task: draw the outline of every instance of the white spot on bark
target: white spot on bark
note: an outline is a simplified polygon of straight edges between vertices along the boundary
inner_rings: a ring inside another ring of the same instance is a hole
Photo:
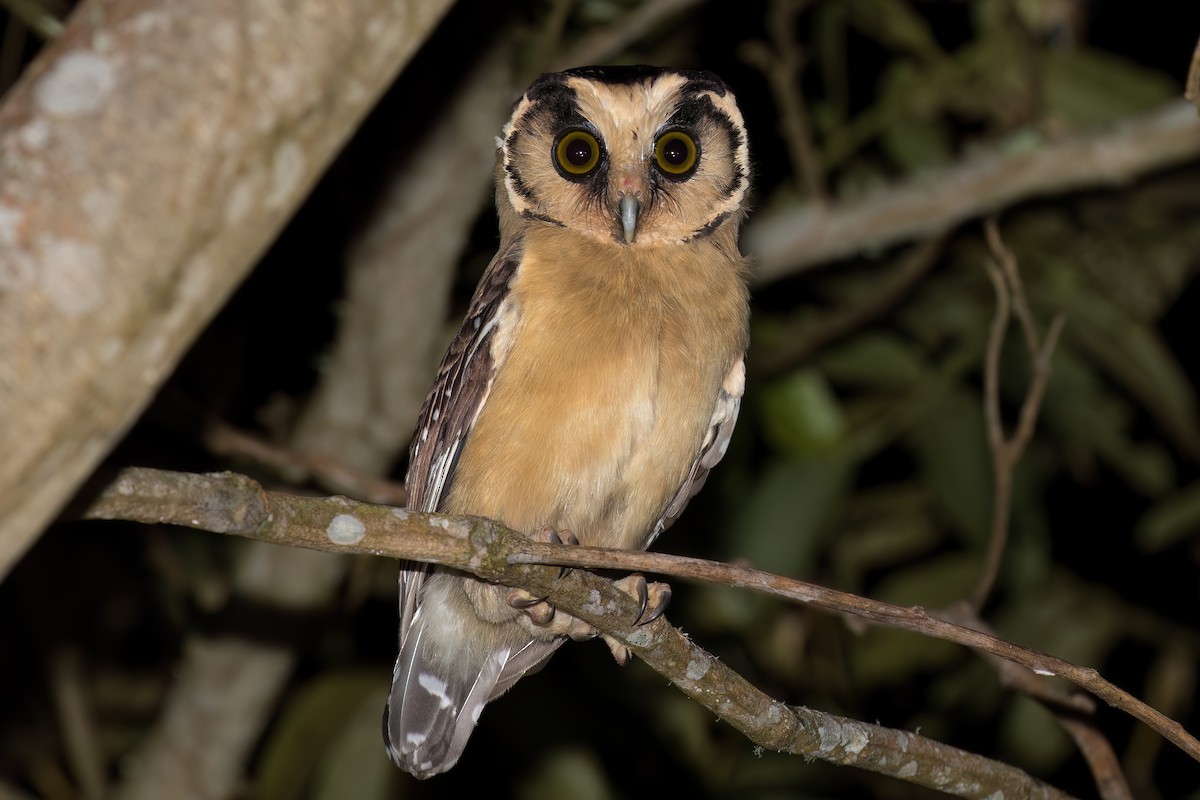
[[[407,520],[408,516],[408,512],[402,508],[392,508],[391,513],[396,517],[401,520]]]
[[[106,103],[116,84],[115,68],[110,61],[90,51],[76,51],[60,58],[34,89],[35,102],[44,112],[64,117],[73,117],[93,112],[99,109]]]
[[[24,218],[23,212],[18,208],[0,205],[0,243],[11,246],[17,242],[18,232]]]
[[[110,229],[117,216],[117,209],[113,195],[108,191],[98,188],[91,188],[84,193],[80,200],[81,207],[97,231],[104,232]]]
[[[303,178],[306,164],[302,148],[293,141],[284,141],[276,150],[272,167],[271,185],[266,200],[268,207],[273,208],[279,207],[287,202]]]
[[[688,661],[685,674],[691,680],[698,680],[704,677],[710,669],[710,664],[709,660],[705,658],[699,659],[692,659]]]
[[[652,643],[651,634],[644,630],[637,630],[628,636],[629,644],[635,647],[649,647]]]
[[[124,351],[124,343],[122,339],[118,337],[110,337],[101,344],[98,354],[101,362],[106,364],[114,362]]]
[[[238,223],[248,214],[252,207],[255,196],[259,192],[260,174],[256,172],[239,180],[229,193],[225,209],[225,220],[230,223]]]
[[[845,738],[844,749],[849,754],[857,755],[865,748],[869,741],[868,737],[864,731],[854,726],[847,726],[844,738]]]
[[[365,534],[365,525],[359,520],[350,514],[339,514],[333,518],[327,527],[326,532],[329,539],[336,544],[343,545],[353,545],[362,540]]]
[[[95,245],[64,239],[51,239],[39,248],[41,267],[38,276],[40,287],[48,299],[59,312],[71,316],[88,311],[98,305],[103,300],[102,261],[101,253]]]
[[[37,117],[21,127],[18,133],[19,142],[29,150],[39,150],[46,145],[50,136],[49,126],[44,118]]]
[[[915,760],[911,760],[900,767],[896,775],[901,778],[909,778],[915,776],[918,771],[918,765]]]

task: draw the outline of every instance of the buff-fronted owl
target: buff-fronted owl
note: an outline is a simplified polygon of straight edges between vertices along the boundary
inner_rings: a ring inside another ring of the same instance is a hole
[[[727,448],[744,390],[748,316],[747,265],[737,246],[749,185],[749,152],[743,120],[731,90],[712,73],[649,67],[591,67],[543,75],[519,99],[497,145],[496,198],[502,238],[420,412],[406,480],[410,509],[492,518],[519,532],[607,547],[646,548],[678,517]],[[580,624],[539,599],[452,569],[405,563],[400,579],[400,650],[383,724],[390,757],[420,779],[446,771],[456,763],[484,706],[553,654],[569,633],[580,639]],[[664,593],[649,616],[661,612]]]

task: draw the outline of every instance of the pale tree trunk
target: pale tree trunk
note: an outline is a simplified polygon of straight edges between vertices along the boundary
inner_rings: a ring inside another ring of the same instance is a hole
[[[184,3],[160,0],[90,0],[79,5],[62,35],[45,49],[0,106],[0,576],[5,574],[140,412],[187,347],[281,228],[344,141],[449,6],[449,0],[292,0],[208,0]]]

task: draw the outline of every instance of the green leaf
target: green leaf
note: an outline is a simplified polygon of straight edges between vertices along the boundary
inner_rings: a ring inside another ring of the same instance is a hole
[[[1135,541],[1140,549],[1150,552],[1159,552],[1187,539],[1200,535],[1200,482],[1193,483],[1155,504],[1140,520],[1135,531]]]
[[[775,450],[799,456],[830,450],[844,437],[846,426],[838,401],[819,372],[810,369],[797,371],[759,390],[759,399],[764,433]]]
[[[360,709],[366,697],[377,697],[378,688],[387,684],[387,676],[377,671],[354,670],[326,673],[305,684],[285,706],[280,719],[269,733],[255,775],[255,796],[272,798],[276,800],[301,800],[319,762],[335,744],[346,726]],[[374,729],[378,736],[378,710]]]
[[[923,372],[922,362],[912,343],[893,334],[884,332],[866,332],[855,336],[822,354],[816,365],[836,384],[888,389],[909,387],[919,379]]]
[[[1042,53],[1044,104],[1048,113],[1074,127],[1093,127],[1112,123],[1130,115],[1150,110],[1177,97],[1181,91],[1178,85],[1163,74],[1139,66],[1121,57],[1088,48],[1051,48]]]
[[[384,800],[393,796],[399,771],[382,753],[380,733],[380,718],[388,693],[387,681],[372,672],[371,679],[375,688],[363,697],[344,724],[335,734],[317,766],[313,790],[310,794],[312,800],[339,800],[350,797],[360,800]]]
[[[840,510],[851,485],[854,467],[847,457],[836,454],[814,454],[807,457],[772,462],[763,470],[740,516],[727,526],[727,542],[720,557],[724,560],[745,562],[755,567],[779,574],[802,577],[812,574],[833,516]],[[714,629],[739,629],[749,625],[762,609],[770,605],[767,598],[750,593],[712,586],[697,588],[698,615]]]
[[[949,392],[931,413],[925,415],[911,431],[910,440],[922,474],[922,483],[931,489],[938,506],[950,520],[954,530],[967,541],[981,546],[989,534],[993,490],[990,453],[987,445],[983,416],[979,399],[959,390]]]

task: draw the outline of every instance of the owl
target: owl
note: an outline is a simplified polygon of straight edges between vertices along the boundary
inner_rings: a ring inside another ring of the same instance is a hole
[[[741,114],[731,90],[712,73],[640,66],[579,68],[538,77],[518,101],[497,142],[496,194],[501,241],[419,414],[406,481],[410,509],[489,517],[530,536],[615,548],[646,548],[677,518],[725,452],[743,396],[748,332],[747,265],[737,246],[750,178],[748,144]],[[548,659],[567,638],[586,638],[588,627],[535,597],[451,569],[405,562],[400,578],[400,648],[382,726],[391,760],[420,779],[446,771],[457,762],[484,706]],[[625,584],[646,602],[644,579]],[[660,612],[667,593],[659,592],[649,618]]]

